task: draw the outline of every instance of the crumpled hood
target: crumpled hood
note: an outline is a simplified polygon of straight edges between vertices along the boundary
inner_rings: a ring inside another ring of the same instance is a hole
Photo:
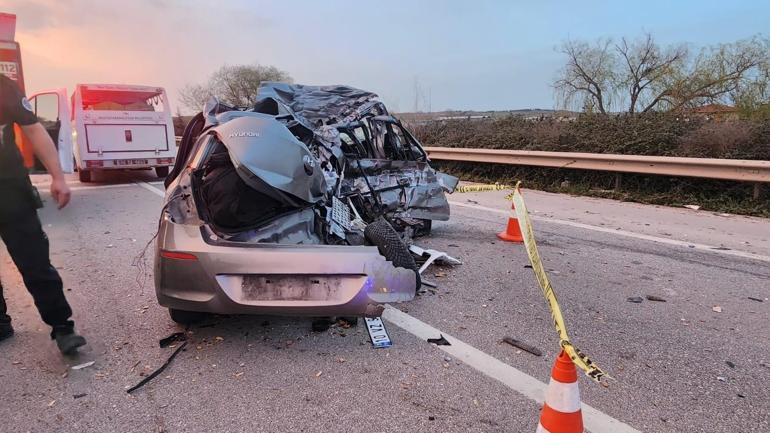
[[[232,162],[243,181],[252,188],[291,206],[301,207],[306,204],[315,203],[321,200],[326,190],[326,182],[317,160],[305,145],[294,137],[284,124],[265,114],[248,112],[231,112],[226,114],[234,118],[211,129],[228,150]]]
[[[281,108],[310,130],[318,130],[321,126],[347,122],[357,118],[362,111],[366,110],[375,104],[381,104],[377,99],[377,94],[343,85],[315,86],[274,82],[262,82],[258,90],[257,105],[264,104],[271,100],[277,102]]]

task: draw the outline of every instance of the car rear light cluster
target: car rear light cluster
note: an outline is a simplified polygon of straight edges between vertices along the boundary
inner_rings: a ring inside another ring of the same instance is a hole
[[[180,260],[197,260],[197,256],[187,253],[175,251],[161,250],[159,255],[164,258]]]
[[[173,164],[174,160],[174,158],[158,158],[157,161],[158,164]]]
[[[101,167],[105,166],[104,165],[104,162],[100,160],[86,160],[85,162],[86,168]]]

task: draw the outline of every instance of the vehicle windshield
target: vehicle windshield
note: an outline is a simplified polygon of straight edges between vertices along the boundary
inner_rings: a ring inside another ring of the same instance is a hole
[[[163,91],[105,90],[107,89],[95,89],[81,88],[82,110],[111,111],[140,111],[163,112],[165,111],[163,100]]]

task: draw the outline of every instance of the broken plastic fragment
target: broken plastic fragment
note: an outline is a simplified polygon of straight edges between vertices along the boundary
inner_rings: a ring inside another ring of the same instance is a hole
[[[95,361],[91,361],[76,365],[70,368],[73,370],[79,370],[90,367],[91,366],[95,364]]]
[[[451,346],[451,344],[448,340],[447,341],[441,333],[439,338],[429,338],[428,337],[427,342],[441,346]]]
[[[186,335],[182,332],[178,332],[159,340],[159,344],[160,348],[165,348],[175,342],[180,341],[186,341]]]
[[[429,257],[421,267],[418,272],[422,274],[424,270],[434,262],[438,262],[453,265],[459,265],[463,263],[459,260],[450,256],[447,253],[431,249],[424,249],[415,245],[411,245],[409,248],[411,252],[419,256],[423,256],[427,254]]]

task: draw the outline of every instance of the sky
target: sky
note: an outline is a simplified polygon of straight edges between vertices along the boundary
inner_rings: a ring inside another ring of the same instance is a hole
[[[766,1],[617,1],[471,1],[393,0],[382,2],[341,1],[151,0],[0,0],[0,12],[17,14],[16,40],[21,44],[27,92],[64,87],[71,92],[76,83],[142,84],[166,87],[176,111],[178,89],[189,83],[201,83],[221,65],[254,64],[273,65],[288,72],[298,84],[347,84],[378,93],[392,111],[497,110],[556,107],[552,83],[565,60],[556,48],[566,39],[591,41],[601,38],[636,38],[649,31],[662,45],[684,43],[696,48],[770,33],[770,2]]]

